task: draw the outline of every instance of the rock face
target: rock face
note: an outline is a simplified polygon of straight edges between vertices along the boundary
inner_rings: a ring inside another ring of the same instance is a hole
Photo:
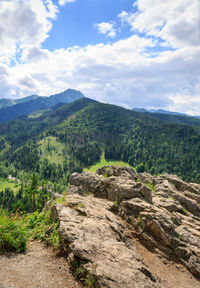
[[[152,176],[147,173],[138,174],[133,169],[126,167],[107,166],[97,170],[97,174],[85,173],[75,173],[71,176],[67,199],[63,204],[56,204],[53,208],[53,216],[59,219],[60,223],[59,233],[65,250],[74,264],[78,260],[87,272],[95,281],[95,287],[122,287],[126,288],[161,287],[159,283],[140,259],[133,241],[133,237],[138,239],[151,250],[161,251],[168,257],[172,257],[186,266],[195,276],[200,277],[200,185],[184,182],[176,176],[165,174],[158,176]]]
[[[95,282],[95,287],[106,287],[119,288],[123,287],[132,288],[142,288],[161,287],[156,282],[155,278],[142,262],[137,252],[129,231],[118,216],[111,212],[113,208],[113,203],[107,200],[94,198],[92,195],[86,197],[78,195],[68,195],[66,203],[60,204],[56,204],[53,208],[53,217],[57,218],[60,222],[59,233],[63,243],[63,247],[69,256],[72,263],[81,263],[82,269],[86,270]]]

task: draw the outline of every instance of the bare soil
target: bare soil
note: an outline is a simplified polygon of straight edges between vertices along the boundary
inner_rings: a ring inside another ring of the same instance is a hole
[[[175,263],[175,262],[165,258],[162,254],[153,252],[150,251],[142,245],[141,244],[140,242],[135,240],[134,242],[135,242],[137,250],[146,266],[147,266],[150,272],[155,276],[157,281],[161,283],[162,288],[200,288],[200,279],[197,279],[189,272],[185,266],[180,263]]]
[[[75,280],[70,272],[68,264],[65,258],[57,256],[52,250],[51,248],[46,247],[41,243],[34,241],[30,242],[28,250],[25,254],[18,254],[0,255],[0,288],[78,288],[83,287]]]
[[[44,247],[44,245],[36,241],[31,242],[27,251],[25,254],[18,254],[0,255],[0,288],[82,288],[81,284],[75,280],[70,271],[69,266],[65,258],[57,256],[50,247]],[[151,273],[155,276],[157,281],[161,283],[161,288],[200,288],[200,281],[193,276],[182,264],[168,260],[160,254],[154,253],[145,248],[140,242],[135,240],[136,247],[139,254]]]

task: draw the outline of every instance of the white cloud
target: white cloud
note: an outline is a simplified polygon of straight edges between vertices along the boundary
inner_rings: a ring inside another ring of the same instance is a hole
[[[165,0],[167,1],[159,0],[138,0],[137,3],[138,9],[138,13],[134,14],[129,12],[123,11],[119,16],[122,20],[127,22],[132,26],[132,30],[147,34],[148,35],[154,35],[155,37],[159,37],[171,44],[175,48],[179,48],[187,46],[200,46],[200,20],[199,16],[200,8],[198,0]]]
[[[135,20],[136,16],[137,18],[138,13],[134,13],[125,11],[122,11],[118,16],[122,23],[123,24],[128,23],[129,25],[133,25],[132,24]]]
[[[173,27],[180,27],[183,20],[182,12],[190,28],[196,25],[194,20],[196,11],[193,6],[194,1],[181,0],[182,6],[175,6],[173,2],[181,4],[179,0],[174,1],[168,0],[164,1],[156,0],[138,0],[140,13],[132,15],[130,11],[120,13],[121,22],[128,23],[133,28],[152,36],[158,32],[161,38],[169,42],[178,49],[162,52],[158,51],[155,57],[150,57],[152,53],[147,54],[146,48],[153,50],[157,48],[157,43],[153,37],[140,37],[135,34],[126,39],[116,41],[112,44],[89,45],[85,47],[73,47],[66,49],[60,49],[52,52],[41,48],[41,44],[48,35],[51,24],[50,19],[56,16],[56,7],[51,8],[51,16],[50,18],[47,3],[37,0],[32,0],[29,6],[24,4],[24,13],[18,14],[14,4],[7,6],[7,15],[12,15],[6,20],[7,25],[24,25],[22,19],[24,15],[30,15],[30,25],[22,28],[17,37],[15,35],[15,28],[13,27],[6,37],[5,32],[0,36],[5,49],[0,52],[0,97],[20,97],[33,94],[48,95],[62,91],[70,87],[81,90],[88,97],[104,102],[117,104],[126,107],[154,107],[168,109],[175,111],[188,112],[200,115],[200,48],[192,32],[185,38],[181,36],[181,32]],[[21,57],[22,62],[17,61],[13,67],[9,66],[6,56],[9,47],[14,46],[14,51],[9,55],[14,56],[19,37],[20,41]],[[0,16],[4,15],[1,9],[4,5],[0,1]],[[5,24],[0,23],[0,29],[5,29]],[[44,9],[36,12],[38,5]],[[154,6],[160,10],[159,14],[154,10]],[[182,33],[186,33],[186,29],[184,25]],[[107,29],[106,35],[111,31]],[[142,14],[145,20],[142,21]],[[164,12],[167,6],[168,10]],[[47,2],[52,5],[51,1]]]
[[[49,32],[52,26],[51,19],[55,19],[57,11],[56,7],[51,0],[40,0],[4,1],[4,0],[0,2],[0,43],[1,41],[0,50],[0,56],[4,55],[4,61],[7,62],[9,58],[15,57],[17,50],[22,49],[20,50],[27,49],[33,47],[39,47],[41,43],[43,43],[48,36],[48,32]]]
[[[63,6],[67,3],[74,2],[78,0],[59,0],[59,5]]]
[[[101,23],[96,23],[94,26],[98,29],[98,33],[106,35],[106,37],[110,37],[112,38],[116,36],[116,31],[114,27],[114,24],[113,23],[103,22]]]
[[[52,52],[46,51],[46,55],[34,61],[22,64],[18,64],[10,70],[4,65],[2,72],[5,76],[6,84],[9,88],[6,93],[11,89],[15,90],[19,97],[32,94],[49,95],[58,92],[70,87],[79,89],[87,96],[103,102],[112,103],[129,107],[161,107],[183,112],[190,111],[195,102],[196,108],[196,113],[200,113],[198,109],[200,102],[200,63],[200,48],[188,48],[162,53],[156,58],[145,58],[142,52],[145,48],[154,45],[151,39],[143,39],[135,35],[125,40],[118,41],[111,45],[100,44],[95,46],[89,44],[86,48],[74,47],[67,49],[62,49]],[[0,91],[4,91],[5,87],[1,87]],[[179,100],[183,97],[184,101]]]

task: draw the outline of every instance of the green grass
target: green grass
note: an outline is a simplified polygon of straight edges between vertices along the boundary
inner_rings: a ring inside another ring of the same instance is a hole
[[[59,224],[57,221],[53,221],[51,215],[51,209],[45,213],[41,212],[42,213],[36,212],[32,214],[24,215],[17,214],[16,216],[12,217],[8,215],[4,210],[0,210],[0,253],[11,252],[21,253],[25,252],[28,245],[29,238],[41,240],[44,244],[49,245],[56,249],[59,247],[60,239],[58,234],[58,230]]]
[[[11,217],[7,215],[4,211],[0,211],[0,253],[9,252],[16,252],[18,253],[26,251],[28,239],[29,236],[24,222],[23,219],[19,220],[18,215],[14,217]]]
[[[29,233],[30,237],[33,239],[37,239],[43,242],[44,244],[49,245],[53,247],[53,249],[57,249],[59,247],[60,239],[58,234],[58,230],[59,224],[57,221],[53,221],[52,218],[51,213],[51,209],[45,213],[41,212],[42,213],[36,212],[28,215],[25,220],[26,224],[26,228]]]
[[[96,170],[101,167],[103,166],[114,165],[120,167],[120,166],[124,166],[131,167],[128,163],[121,161],[113,161],[115,160],[110,161],[106,160],[104,156],[104,154],[103,154],[100,161],[97,163],[88,168],[84,168],[84,172],[96,173]]]
[[[154,184],[151,182],[149,183],[145,183],[156,195],[157,193],[157,191]]]
[[[16,183],[16,182],[11,180],[3,179],[0,178],[0,191],[5,191],[5,188],[9,188],[13,190],[15,192],[17,192],[18,191],[20,187],[20,183]]]
[[[61,143],[57,141],[56,137],[53,137],[51,136],[43,139],[39,142],[41,151],[41,160],[45,160],[46,158],[50,163],[61,164],[62,166],[63,162],[63,153],[64,145]]]

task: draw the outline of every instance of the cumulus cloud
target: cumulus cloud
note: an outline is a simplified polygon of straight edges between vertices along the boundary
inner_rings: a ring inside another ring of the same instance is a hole
[[[63,6],[67,3],[74,2],[77,0],[59,0],[59,5]]]
[[[141,33],[145,33],[148,35],[152,35],[156,37],[159,37],[171,44],[175,48],[179,48],[187,46],[200,46],[200,20],[199,15],[200,9],[198,0],[175,0],[177,1],[171,0],[164,1],[162,0],[138,0],[137,3],[138,10],[137,14],[124,11],[119,15],[121,19],[131,25],[133,31],[138,31]]]
[[[98,33],[106,35],[106,37],[110,37],[112,38],[116,36],[116,31],[114,27],[114,24],[113,23],[103,22],[101,23],[96,23],[94,26],[98,29]]]
[[[51,19],[55,19],[57,11],[56,7],[51,0],[32,0],[24,1],[26,0],[16,1],[4,1],[4,0],[0,2],[0,43],[1,41],[0,50],[0,55],[4,55],[4,61],[8,60],[9,58],[14,57],[19,47],[22,49],[38,46],[45,41],[52,26]]]
[[[122,23],[127,23],[134,31],[133,35],[124,40],[117,40],[111,44],[100,44],[83,47],[78,46],[50,51],[41,48],[42,41],[47,37],[51,24],[47,3],[37,0],[29,3],[41,2],[44,11],[39,16],[32,6],[23,8],[33,14],[37,22],[29,27],[35,31],[34,41],[31,40],[31,32],[26,27],[20,32],[21,46],[21,57],[22,61],[18,61],[12,66],[1,58],[6,56],[7,49],[0,54],[0,97],[11,97],[15,96],[20,97],[35,94],[46,96],[66,89],[70,87],[81,90],[87,96],[102,102],[118,104],[127,107],[141,107],[170,109],[174,111],[187,112],[200,115],[200,46],[196,38],[196,30],[189,33],[190,27],[196,27],[196,11],[195,1],[182,0],[170,1],[138,0],[138,12],[133,14],[130,10],[122,12],[119,17]],[[16,44],[17,40],[10,31],[8,38],[1,34],[5,47],[9,44],[8,40]],[[165,42],[166,49],[158,50],[158,40],[155,39],[155,35],[161,37]],[[177,27],[181,27],[184,16],[188,23],[188,27],[183,26],[182,34]],[[56,17],[56,7],[51,9],[52,17]],[[8,15],[12,14],[14,5],[9,7]],[[167,49],[168,42],[177,49]],[[151,51],[157,50],[156,55],[152,52],[146,53],[147,49]],[[10,19],[16,23],[13,15]],[[0,22],[0,29],[5,26]],[[155,7],[161,12],[157,13],[154,8]],[[141,32],[138,37],[136,31]],[[108,28],[105,36],[109,33]],[[187,33],[191,34],[186,37]]]

